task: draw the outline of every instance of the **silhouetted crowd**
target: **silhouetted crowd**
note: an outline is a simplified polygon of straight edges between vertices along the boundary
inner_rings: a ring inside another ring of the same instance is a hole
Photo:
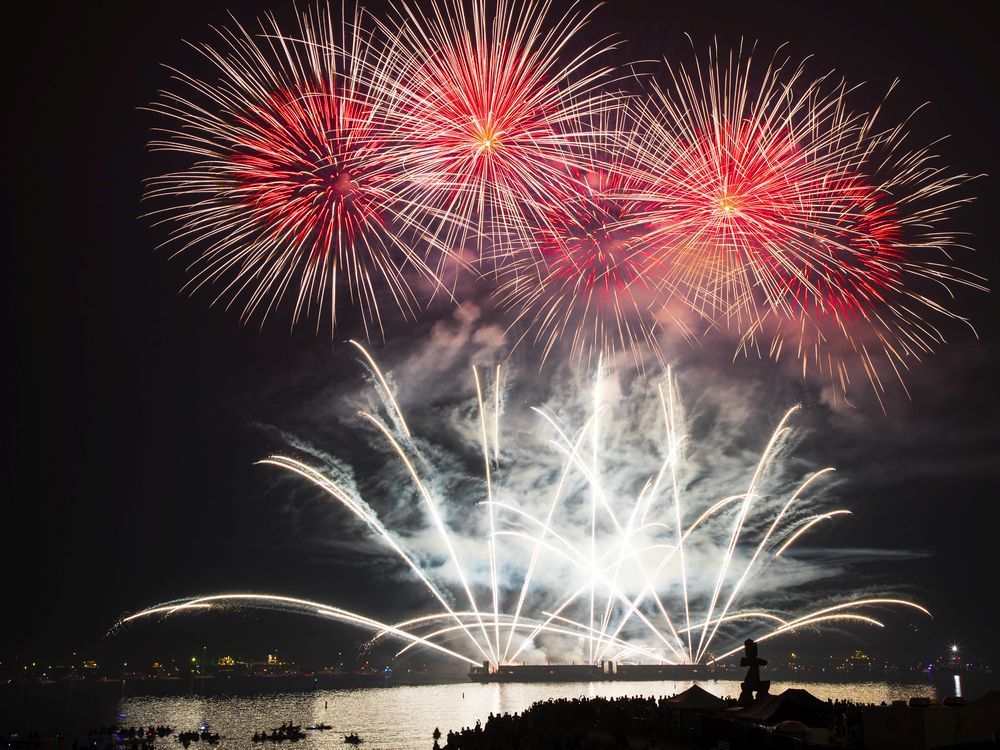
[[[589,746],[596,744],[609,747],[628,747],[627,735],[639,735],[666,743],[670,739],[694,739],[699,710],[683,711],[668,702],[670,696],[628,696],[615,698],[590,698],[552,699],[534,704],[522,713],[495,715],[491,713],[484,724],[477,720],[476,725],[442,735],[435,730],[433,749],[438,750],[538,750],[550,748],[554,750],[573,750],[585,744]],[[841,700],[828,700],[832,735],[843,736],[848,733],[848,726],[864,709],[876,704]],[[728,696],[725,700],[727,706],[735,706],[737,701]],[[681,712],[689,715],[687,720],[680,719]]]
[[[888,705],[884,700],[879,705],[872,702],[858,702],[847,700],[839,700],[827,699],[827,704],[836,711],[857,710],[878,706],[885,707]]]
[[[491,713],[484,725],[477,721],[474,727],[448,732],[443,747],[435,738],[434,747],[444,750],[497,750],[509,748],[520,750],[534,750],[538,749],[569,750],[580,747],[585,738],[614,746],[628,747],[626,734],[639,733],[649,736],[665,736],[670,719],[669,697],[631,696],[633,697],[554,699],[536,703],[521,713],[495,715]]]

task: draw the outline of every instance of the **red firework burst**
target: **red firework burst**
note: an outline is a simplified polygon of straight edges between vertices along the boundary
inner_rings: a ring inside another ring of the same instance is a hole
[[[436,0],[426,15],[402,5],[397,25],[384,27],[391,39],[389,56],[392,68],[390,119],[394,122],[408,181],[409,217],[423,225],[436,226],[445,246],[462,246],[473,236],[481,253],[484,226],[501,224],[503,234],[526,229],[536,201],[550,199],[576,143],[593,137],[580,116],[594,111],[602,96],[594,88],[608,70],[583,71],[607,46],[603,41],[569,57],[564,54],[567,45],[584,26],[590,14],[572,11],[552,21],[549,1],[517,3],[501,0],[491,9],[486,0]]]
[[[309,249],[308,264],[322,268],[325,256],[346,246],[353,246],[367,231],[383,229],[382,207],[391,200],[391,184],[395,175],[369,110],[318,83],[275,93],[265,105],[253,107],[238,120],[242,132],[233,140],[233,174],[242,184],[238,191],[248,214],[258,220],[273,242],[281,242],[286,236],[289,242]]]
[[[953,235],[934,230],[962,200],[941,201],[940,196],[968,181],[966,175],[948,176],[932,165],[928,151],[902,152],[902,128],[876,132],[874,116],[849,112],[846,85],[804,80],[803,69],[772,63],[761,76],[751,70],[751,58],[730,57],[727,65],[713,49],[706,68],[671,70],[671,88],[654,87],[654,97],[635,106],[636,127],[625,132],[624,145],[653,189],[640,195],[649,211],[633,219],[648,226],[643,242],[648,251],[662,255],[662,290],[667,298],[682,298],[699,313],[727,327],[736,325],[745,352],[761,334],[771,335],[770,354],[779,357],[786,339],[795,336],[797,356],[834,376],[844,391],[850,381],[844,357],[857,354],[872,385],[880,392],[879,366],[888,366],[898,373],[941,337],[922,317],[929,312],[960,320],[926,295],[921,283],[977,285],[975,280],[932,254],[957,243]]]
[[[632,250],[631,241],[636,229],[619,226],[629,212],[629,206],[615,198],[621,193],[623,180],[619,175],[600,170],[583,173],[572,168],[560,204],[545,206],[545,220],[537,234],[538,245],[545,263],[552,269],[551,277],[571,284],[584,295],[594,294],[604,303],[618,291],[634,283],[645,283],[644,276],[646,253]]]
[[[626,351],[641,368],[648,350],[659,356],[657,333],[660,324],[650,306],[661,277],[663,255],[651,251],[643,240],[649,228],[635,219],[646,215],[651,208],[638,196],[651,189],[648,184],[638,182],[635,169],[625,170],[626,156],[603,144],[579,150],[574,161],[588,166],[567,166],[548,200],[535,203],[537,214],[529,240],[517,247],[497,293],[502,305],[515,313],[514,325],[525,329],[521,335],[543,344],[545,359],[561,339],[569,339],[572,359],[592,361]],[[596,132],[613,133],[622,114],[602,114]]]
[[[378,86],[372,86],[379,57],[359,23],[336,25],[327,11],[302,14],[296,41],[285,36],[272,17],[257,37],[240,28],[220,32],[225,45],[219,50],[205,44],[199,49],[218,71],[219,81],[207,83],[178,73],[195,96],[168,93],[151,108],[177,124],[151,147],[196,157],[188,168],[152,180],[148,198],[172,200],[173,205],[159,212],[174,226],[173,239],[184,253],[194,253],[192,290],[210,282],[221,285],[217,299],[242,300],[244,318],[259,310],[265,319],[291,289],[294,296],[293,322],[315,310],[317,328],[326,308],[334,325],[342,289],[359,310],[366,330],[381,328],[381,299],[389,296],[406,315],[412,312],[415,299],[403,270],[410,268],[436,282],[434,275],[408,241],[428,240],[399,214],[400,161],[392,154]]]
[[[899,265],[906,251],[892,241],[900,236],[891,203],[882,206],[875,193],[839,162],[823,163],[784,126],[772,132],[758,121],[748,120],[737,125],[723,120],[711,133],[699,133],[696,142],[678,141],[676,157],[661,180],[669,189],[669,216],[662,225],[669,232],[677,232],[697,255],[696,261],[675,264],[682,273],[696,272],[702,276],[693,283],[705,301],[712,300],[726,308],[735,304],[738,312],[748,290],[758,289],[767,304],[783,307],[788,314],[835,309],[845,313],[862,313],[871,303],[885,300],[887,290],[900,280]]]
[[[821,262],[803,264],[797,275],[778,268],[785,287],[796,303],[792,308],[819,315],[864,316],[868,310],[887,301],[903,284],[902,268],[908,255],[901,227],[897,221],[898,210],[890,199],[861,183],[859,179],[844,176],[840,185],[831,177],[831,205],[841,210],[840,215],[829,220],[829,236],[817,238],[817,249]]]

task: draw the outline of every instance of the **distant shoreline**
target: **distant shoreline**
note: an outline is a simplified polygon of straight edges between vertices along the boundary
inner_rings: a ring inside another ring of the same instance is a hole
[[[154,694],[184,692],[224,692],[249,688],[257,692],[282,692],[290,689],[299,690],[374,687],[398,685],[433,685],[459,683],[582,683],[612,681],[625,682],[704,682],[739,681],[744,677],[741,670],[695,670],[668,665],[631,665],[615,675],[602,674],[598,669],[584,665],[554,664],[550,665],[517,665],[503,668],[511,673],[485,676],[477,672],[348,672],[336,674],[309,673],[277,676],[220,675],[198,676],[59,679],[42,682],[33,679],[3,681],[0,687],[51,689],[97,686],[119,689],[125,686],[129,693],[136,694],[131,688],[146,687]],[[953,673],[916,671],[882,671],[856,672],[772,669],[764,669],[761,676],[773,681],[807,683],[830,683],[889,682],[903,684],[922,684],[953,679]],[[964,680],[993,682],[990,672],[962,672],[957,674]]]
[[[132,695],[224,694],[299,692],[317,690],[456,684],[584,684],[610,682],[634,683],[678,682],[739,682],[742,676],[736,672],[719,671],[702,674],[676,674],[651,668],[647,673],[622,673],[612,678],[598,674],[586,675],[568,665],[554,665],[542,675],[530,671],[520,678],[516,676],[470,680],[469,675],[462,673],[350,673],[338,675],[258,676],[216,676],[205,678],[150,678],[59,680],[43,683],[35,681],[11,681],[0,684],[0,689],[33,692],[99,689],[109,692],[120,691]],[[847,685],[861,683],[888,683],[916,685],[925,685],[952,679],[951,675],[938,675],[933,679],[923,672],[885,672],[866,674],[787,672],[783,670],[769,670],[761,674],[774,681],[810,684],[832,683]],[[992,674],[969,673],[962,679],[991,681]]]

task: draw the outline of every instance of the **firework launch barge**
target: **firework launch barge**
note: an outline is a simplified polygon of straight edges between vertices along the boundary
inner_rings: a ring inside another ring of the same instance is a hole
[[[468,678],[476,682],[580,682],[621,680],[626,681],[651,681],[726,678],[726,669],[699,665],[643,664],[624,664],[613,662],[602,662],[598,664],[495,665],[485,661],[481,666],[471,667]]]

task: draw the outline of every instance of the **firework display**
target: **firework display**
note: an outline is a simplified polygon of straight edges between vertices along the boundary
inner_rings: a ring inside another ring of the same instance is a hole
[[[515,663],[527,652],[545,654],[560,638],[582,645],[585,662],[643,660],[672,664],[705,664],[737,652],[749,628],[758,641],[826,623],[860,623],[881,627],[873,608],[927,609],[907,599],[875,595],[841,596],[799,614],[761,607],[761,580],[783,564],[803,581],[805,563],[789,559],[793,545],[819,522],[849,513],[846,509],[822,510],[807,500],[833,469],[818,470],[781,488],[770,486],[791,433],[796,407],[782,416],[755,464],[746,470],[747,484],[719,497],[697,493],[684,465],[684,420],[675,382],[669,372],[655,394],[661,414],[658,468],[632,485],[642,488],[630,497],[621,492],[617,470],[601,468],[615,462],[607,452],[611,428],[630,428],[612,421],[599,374],[593,388],[592,411],[576,431],[565,428],[546,410],[536,410],[558,457],[527,497],[511,492],[521,470],[535,477],[539,466],[506,466],[507,449],[500,444],[499,383],[491,399],[479,372],[474,370],[476,408],[467,433],[477,435],[485,473],[470,498],[446,496],[447,477],[434,475],[433,447],[415,438],[374,359],[363,353],[381,395],[381,414],[363,411],[361,417],[397,458],[422,511],[434,547],[418,547],[414,532],[386,528],[372,500],[362,496],[353,482],[287,455],[275,455],[261,461],[304,478],[357,518],[411,572],[414,583],[428,590],[439,609],[396,623],[386,623],[336,607],[274,594],[218,594],[168,602],[124,618],[121,624],[145,617],[233,607],[260,607],[295,611],[346,622],[404,642],[402,652],[419,645],[466,662]],[[477,496],[479,518],[473,529],[461,529]]]
[[[385,15],[320,6],[299,13],[291,31],[270,16],[252,33],[238,24],[218,32],[222,43],[197,47],[213,74],[199,78],[178,71],[151,110],[167,120],[150,145],[185,164],[149,181],[151,216],[171,229],[166,244],[189,261],[191,291],[206,287],[246,319],[285,316],[335,328],[349,306],[368,340],[386,338],[386,311],[412,321],[434,299],[485,304],[484,320],[505,336],[506,352],[520,347],[580,378],[594,372],[592,395],[565,383],[551,384],[587,405],[572,430],[559,409],[535,409],[538,423],[501,445],[501,368],[473,369],[474,393],[454,441],[433,443],[411,430],[394,385],[363,345],[353,340],[381,400],[360,414],[367,438],[388,449],[393,468],[358,483],[338,461],[274,455],[259,462],[298,476],[361,522],[435,607],[394,624],[319,602],[275,594],[223,593],[166,602],[120,621],[242,606],[291,611],[342,621],[403,643],[397,657],[418,646],[476,666],[570,655],[589,664],[643,660],[680,665],[707,665],[738,652],[749,630],[758,642],[809,627],[855,623],[882,627],[879,610],[930,615],[919,603],[871,591],[815,596],[816,585],[831,575],[820,563],[797,558],[795,546],[818,526],[852,514],[814,497],[832,468],[800,476],[784,462],[798,408],[784,413],[753,466],[718,473],[718,487],[690,468],[682,405],[667,361],[677,345],[716,335],[735,355],[794,360],[803,378],[817,373],[837,401],[861,381],[882,401],[889,384],[944,342],[948,327],[972,324],[951,306],[958,289],[985,290],[985,281],[952,262],[963,236],[950,224],[974,176],[949,170],[931,149],[909,143],[908,121],[887,124],[884,102],[866,108],[858,88],[777,55],[760,63],[753,48],[710,48],[687,65],[667,61],[648,75],[623,75],[605,63],[615,37],[590,34],[593,8],[576,3],[560,14],[548,0],[428,0],[394,3]],[[626,371],[638,373],[647,401],[629,405],[617,379],[610,398],[602,384]],[[815,585],[797,601],[793,592],[766,608],[769,580]],[[470,478],[455,446],[472,435],[483,474]],[[525,447],[544,431],[548,442]]]

